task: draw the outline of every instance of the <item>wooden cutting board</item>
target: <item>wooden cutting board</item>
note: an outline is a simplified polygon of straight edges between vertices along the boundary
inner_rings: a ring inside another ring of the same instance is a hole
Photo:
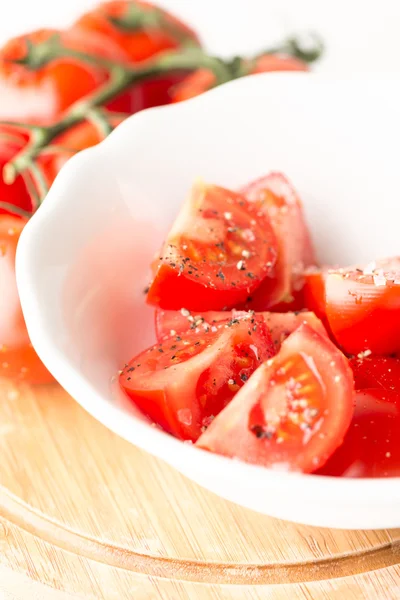
[[[0,381],[0,598],[22,599],[73,598],[117,600],[167,599],[278,599],[400,599],[400,530],[362,531],[348,532],[307,527],[262,516],[223,500],[192,483],[167,465],[120,439],[90,417],[57,385],[33,389]]]

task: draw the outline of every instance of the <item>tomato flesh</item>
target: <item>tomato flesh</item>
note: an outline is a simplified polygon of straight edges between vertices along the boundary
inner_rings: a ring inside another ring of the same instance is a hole
[[[300,198],[291,184],[282,173],[272,173],[258,180],[257,180],[241,190],[244,196],[269,217],[278,241],[278,256],[275,266],[254,293],[251,300],[246,303],[246,307],[259,311],[268,310],[279,304],[278,310],[282,311],[282,303],[292,304],[295,295],[302,287],[302,273],[307,266],[315,264],[316,260],[311,238],[307,228]]]
[[[354,417],[342,444],[319,472],[317,474],[358,478],[365,477],[400,477],[400,393],[396,391],[388,391],[381,388],[369,388],[356,393]]]
[[[197,447],[255,464],[280,468],[293,471],[312,472],[323,465],[342,442],[353,416],[353,380],[352,373],[343,354],[325,337],[320,335],[305,324],[299,328],[283,342],[280,352],[276,357],[260,366],[233,400],[213,421],[197,442]]]
[[[335,339],[345,352],[351,355],[356,355],[367,350],[374,354],[392,354],[400,351],[400,258],[394,258],[375,262],[363,268],[356,268],[340,269],[336,271],[329,270],[325,278],[326,301],[326,311],[328,322]]]
[[[238,390],[262,362],[272,356],[274,352],[272,341],[263,319],[252,316],[231,321],[227,320],[212,327],[200,337],[194,332],[190,331],[170,338],[162,344],[158,344],[136,357],[125,367],[120,376],[120,384],[127,394],[146,415],[164,429],[181,439],[195,441],[207,425],[231,400]]]
[[[157,309],[155,315],[155,322],[157,339],[160,343],[165,339],[183,331],[190,329],[201,334],[202,331],[207,330],[214,325],[229,318],[233,319],[240,318],[244,315],[250,315],[250,312],[232,310],[231,312],[221,311],[209,311],[201,313],[192,313],[184,308],[179,311],[165,311],[161,309]],[[311,327],[322,335],[326,335],[325,328],[319,319],[311,312],[286,313],[264,312],[254,314],[263,318],[270,332],[275,349],[278,351],[283,341],[297,328],[304,323],[308,323]]]
[[[197,184],[178,216],[160,253],[156,274],[148,292],[147,301],[164,309],[178,310],[183,306],[190,310],[220,310],[232,307],[244,301],[269,273],[274,266],[276,258],[276,239],[268,218],[241,195],[216,186]]]

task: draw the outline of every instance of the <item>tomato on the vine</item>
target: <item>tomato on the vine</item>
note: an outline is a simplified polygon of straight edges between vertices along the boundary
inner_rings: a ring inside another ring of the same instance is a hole
[[[38,357],[29,340],[20,304],[15,275],[15,261],[16,249],[20,234],[25,224],[24,220],[7,215],[0,215],[0,352],[0,376],[34,384],[45,383],[52,381],[52,377]]]
[[[342,442],[351,421],[353,413],[353,377],[345,356],[325,337],[320,335],[305,324],[301,326],[283,342],[280,352],[272,359],[260,366],[227,407],[223,409],[197,441],[197,446],[229,457],[264,466],[274,466],[293,471],[312,472],[324,464]]]
[[[245,300],[249,295],[269,273],[275,264],[276,256],[276,239],[268,218],[241,195],[217,186],[201,184],[195,186],[176,219],[158,256],[156,272],[147,297],[148,302],[162,308],[176,310],[184,306],[190,310],[219,310],[232,307]]]
[[[353,372],[355,384],[355,388],[359,390],[367,388],[379,388],[390,391],[400,390],[400,359],[395,357],[373,356],[363,356],[361,353],[360,357],[355,357],[349,361]]]
[[[323,475],[351,477],[355,478],[368,477],[400,477],[400,393],[396,391],[388,391],[380,387],[365,389],[356,393],[355,400],[355,410],[353,419],[342,444],[317,474]]]
[[[10,40],[0,51],[0,119],[45,124],[54,122],[71,104],[94,91],[107,80],[109,76],[106,69],[94,60],[98,57],[119,61],[124,61],[124,54],[112,41],[90,32],[76,30],[62,31],[43,29]],[[92,58],[91,62],[75,56],[68,56],[68,51],[82,52]]]
[[[74,27],[81,30],[99,33],[106,37],[119,47],[130,64],[135,64],[151,58],[163,52],[176,50],[186,45],[199,45],[199,41],[195,32],[184,23],[166,11],[147,2],[132,0],[112,0],[103,3],[81,17],[76,23]],[[106,105],[110,110],[134,113],[146,108],[171,103],[173,96],[173,90],[185,77],[190,71],[172,71],[162,75],[158,75],[136,83]]]
[[[0,214],[9,213],[13,212],[13,207],[31,213],[33,208],[32,199],[27,187],[27,182],[20,174],[11,185],[7,184],[4,178],[4,168],[25,146],[28,140],[28,134],[24,132],[19,128],[5,125],[0,125]]]
[[[120,375],[120,384],[128,395],[147,416],[167,431],[182,439],[195,441],[211,421],[232,399],[235,394],[258,366],[274,354],[272,341],[263,319],[252,316],[244,318],[224,321],[203,332],[201,336],[191,331],[174,336],[141,353],[127,364]]]

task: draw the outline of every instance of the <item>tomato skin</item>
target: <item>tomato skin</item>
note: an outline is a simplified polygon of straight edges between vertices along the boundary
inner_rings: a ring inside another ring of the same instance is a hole
[[[265,54],[258,57],[254,65],[251,69],[250,74],[255,74],[259,73],[272,72],[297,71],[309,71],[309,68],[307,64],[298,58],[287,55],[273,54]]]
[[[51,382],[53,378],[41,362],[30,343],[20,304],[15,275],[15,261],[16,249],[20,234],[25,224],[25,220],[6,215],[0,215],[0,287],[1,291],[0,298],[0,377],[4,377],[34,384]]]
[[[158,344],[131,360],[121,373],[119,380],[124,391],[147,416],[168,432],[181,439],[195,441],[209,422],[231,399],[259,364],[273,355],[274,351],[271,338],[263,320],[252,317],[231,321],[227,320],[199,335],[190,331],[170,338],[162,344]]]
[[[330,328],[337,342],[348,355],[355,355],[365,351],[380,355],[389,355],[400,351],[400,257],[376,262],[376,268],[354,268],[340,269],[336,271],[329,270],[325,279],[326,303],[326,313]]]
[[[354,478],[371,477],[400,477],[400,395],[398,391],[388,391],[381,388],[368,388],[356,393],[354,417],[342,444],[318,473],[320,475],[350,477]]]
[[[172,102],[175,103],[190,99],[195,97],[213,88],[216,84],[216,78],[214,73],[206,69],[198,69],[198,70],[187,76],[180,85],[175,86],[172,97]]]
[[[307,228],[300,199],[295,189],[286,177],[280,173],[272,173],[251,183],[241,190],[244,196],[262,210],[270,219],[278,241],[278,257],[273,271],[265,279],[253,295],[251,301],[246,303],[246,307],[258,311],[274,309],[282,310],[283,303],[290,305],[294,299],[294,295],[301,290],[303,283],[302,275],[305,268],[316,263],[316,259],[310,235]]]
[[[158,259],[158,266],[147,296],[148,303],[165,309],[176,310],[184,306],[188,309],[197,311],[212,310],[220,310],[232,307],[244,301],[272,269],[276,259],[276,239],[268,218],[260,212],[241,195],[223,188],[199,183],[193,187],[191,195],[182,207],[169,233]]]
[[[400,358],[377,356],[371,356],[363,357],[361,354],[361,358],[355,357],[349,361],[349,363],[353,371],[356,390],[361,390],[367,388],[379,388],[388,391],[393,391],[400,390]]]
[[[239,311],[233,310],[229,312],[223,311],[210,311],[192,314],[184,309],[183,311],[165,311],[161,309],[156,309],[155,316],[155,324],[157,339],[161,342],[171,336],[181,332],[187,331],[188,327],[193,331],[200,333],[206,328],[216,324],[229,318],[233,319],[243,317],[241,316],[250,314],[244,311]],[[271,334],[272,340],[276,351],[279,351],[282,343],[290,334],[302,324],[306,323],[316,331],[323,335],[327,335],[324,327],[321,321],[311,312],[286,313],[264,312],[259,313],[255,313],[255,316],[263,318]]]
[[[113,42],[93,33],[75,30],[61,31],[42,29],[10,40],[0,51],[0,95],[2,100],[0,106],[0,119],[45,124],[53,122],[74,102],[92,92],[107,80],[108,75],[105,69],[99,65],[89,64],[75,58],[66,56],[56,58],[45,65],[37,67],[16,63],[27,57],[28,43],[33,46],[33,53],[42,45],[49,42],[57,34],[64,48],[84,52],[91,55],[118,61],[124,61],[124,55]]]
[[[201,448],[250,463],[293,471],[312,472],[325,463],[342,442],[353,416],[353,379],[351,371],[343,354],[325,337],[321,336],[307,325],[303,325],[283,342],[280,352],[274,358],[260,366],[230,404],[218,415],[198,440],[196,445]]]

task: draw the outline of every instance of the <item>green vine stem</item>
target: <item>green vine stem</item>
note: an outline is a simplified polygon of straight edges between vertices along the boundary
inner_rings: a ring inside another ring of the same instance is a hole
[[[18,62],[35,71],[58,57],[72,57],[104,68],[108,75],[107,81],[91,94],[75,102],[57,122],[47,126],[43,126],[5,121],[0,121],[0,126],[5,125],[23,129],[29,133],[29,140],[26,145],[3,169],[3,178],[6,184],[12,184],[18,175],[29,173],[36,186],[39,198],[38,202],[34,202],[35,209],[47,193],[47,186],[39,168],[35,165],[35,160],[53,141],[61,133],[85,120],[92,121],[104,136],[111,132],[110,124],[102,108],[106,104],[135,84],[150,78],[174,71],[194,71],[198,69],[206,69],[212,71],[215,76],[215,85],[220,85],[243,74],[242,65],[248,64],[249,60],[238,57],[230,61],[225,61],[207,54],[195,45],[183,47],[177,51],[165,53],[134,66],[97,57],[65,47],[61,43],[57,33],[41,44],[34,46],[28,44],[26,56]],[[324,49],[318,39],[313,47],[305,50],[296,38],[289,38],[282,45],[262,54],[287,53],[309,63],[318,59]]]

